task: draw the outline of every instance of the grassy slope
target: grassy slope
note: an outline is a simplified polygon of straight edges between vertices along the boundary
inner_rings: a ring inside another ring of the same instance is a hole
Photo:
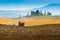
[[[60,40],[60,24],[50,24],[48,25],[42,25],[29,27],[24,27],[12,26],[0,25],[0,40]]]
[[[25,26],[29,26],[40,25],[49,24],[53,24],[60,23],[60,18],[59,20],[60,17],[47,16],[31,16],[27,17],[24,17],[19,19],[15,19],[5,18],[0,18],[0,24],[14,24],[18,25],[18,22],[23,20],[25,24]]]
[[[32,20],[30,19],[35,20],[33,19],[37,20],[42,19],[47,20],[58,19],[60,19],[60,16],[51,16],[45,15],[42,15],[38,16],[27,16],[20,18],[23,19]]]

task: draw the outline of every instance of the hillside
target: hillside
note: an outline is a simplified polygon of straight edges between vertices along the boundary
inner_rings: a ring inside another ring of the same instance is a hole
[[[39,8],[30,9],[33,10],[42,10],[43,14],[46,10],[46,12],[51,12],[53,16],[54,15],[60,15],[59,12],[60,14],[60,4],[56,4],[52,3],[54,4],[49,4]]]
[[[45,15],[42,15],[38,16],[25,16],[19,19],[24,20],[51,20],[56,19],[60,19],[60,16],[53,16]]]
[[[29,26],[40,25],[49,24],[53,24],[60,23],[60,17],[47,16],[34,16],[32,17],[25,17],[18,19],[5,18],[0,18],[0,24],[13,25],[18,25],[19,20],[21,23],[23,21],[25,24],[25,26]]]
[[[35,8],[23,11],[21,10],[0,10],[0,17],[8,17],[13,18],[17,18],[19,15],[20,13],[20,16],[24,16],[28,15],[28,12],[30,16],[31,11],[34,10],[40,10],[38,11],[42,10],[43,14],[46,10],[46,12],[51,12],[53,16],[54,15],[60,15],[60,4],[49,4],[38,8]]]

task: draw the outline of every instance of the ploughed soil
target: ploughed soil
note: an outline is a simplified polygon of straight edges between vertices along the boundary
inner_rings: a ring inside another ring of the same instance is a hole
[[[60,40],[60,24],[51,24],[41,25],[33,26],[31,27],[32,26],[27,27],[29,26],[21,26],[9,25],[4,25],[0,24],[0,40]]]

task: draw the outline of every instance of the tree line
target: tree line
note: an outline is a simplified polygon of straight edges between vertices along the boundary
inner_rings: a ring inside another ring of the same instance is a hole
[[[45,13],[42,13],[42,10],[38,11],[40,10],[35,10],[37,11],[31,11],[31,16],[43,15],[52,15],[52,13],[48,12],[46,14],[46,10]]]
[[[44,14],[41,9],[40,11],[38,10],[34,11],[31,11],[31,14],[29,14],[29,11],[26,16],[35,16],[46,15],[51,16],[53,14],[50,12],[46,12],[45,10]],[[18,18],[20,18],[22,16],[19,14]]]

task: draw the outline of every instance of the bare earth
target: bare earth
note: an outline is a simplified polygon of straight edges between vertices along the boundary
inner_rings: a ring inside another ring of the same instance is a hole
[[[25,27],[27,26],[22,26],[18,27],[20,26],[16,26],[4,25],[0,24],[0,40],[60,40],[60,24],[55,24],[43,25],[33,26]]]

